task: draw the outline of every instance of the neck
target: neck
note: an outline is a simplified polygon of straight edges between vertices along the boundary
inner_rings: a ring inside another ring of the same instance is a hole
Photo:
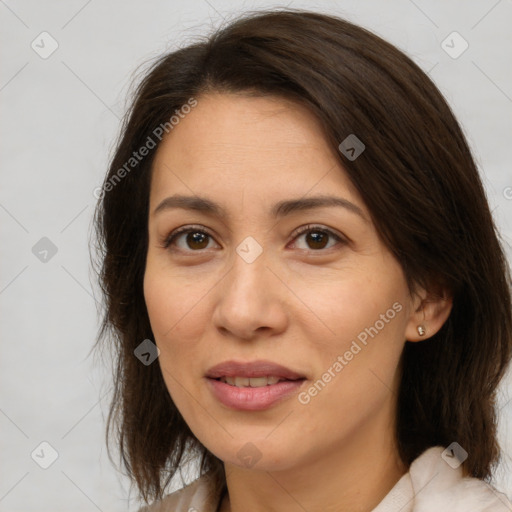
[[[374,432],[358,432],[357,439],[344,440],[343,446],[334,447],[327,453],[313,455],[299,467],[281,471],[255,471],[229,464],[225,464],[228,493],[221,506],[220,512],[305,512],[371,512],[383,499],[407,470],[399,459],[394,442],[384,443],[377,427]]]

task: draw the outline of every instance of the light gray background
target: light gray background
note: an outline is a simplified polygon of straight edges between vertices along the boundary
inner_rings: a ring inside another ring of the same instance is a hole
[[[2,164],[0,198],[1,254],[0,289],[2,356],[0,367],[0,423],[1,433],[0,511],[120,511],[137,509],[133,491],[129,500],[128,481],[113,468],[107,457],[104,439],[104,416],[107,409],[110,371],[89,355],[99,322],[93,297],[94,277],[89,268],[88,237],[95,201],[93,190],[101,183],[125,107],[131,75],[141,63],[187,42],[246,10],[286,4],[216,0],[136,1],[107,0],[39,1],[0,0],[0,99],[1,103],[0,142]],[[512,88],[511,46],[512,4],[511,0],[435,1],[416,0],[364,1],[291,1],[287,5],[339,14],[376,32],[405,51],[432,77],[452,106],[465,131],[481,169],[493,211],[507,243],[512,239],[512,178],[509,161],[511,138]],[[496,486],[512,498],[512,422],[511,381],[509,377],[500,390],[500,436],[505,458],[496,477]],[[469,43],[469,48],[455,60],[442,49],[441,42],[455,30]],[[30,47],[33,41],[41,47],[42,31],[47,31],[60,46],[45,60]],[[31,250],[42,237],[50,238],[58,252],[44,263]],[[30,456],[35,448],[40,461],[50,461],[51,449],[37,447],[46,440],[59,455],[49,469],[42,469]]]

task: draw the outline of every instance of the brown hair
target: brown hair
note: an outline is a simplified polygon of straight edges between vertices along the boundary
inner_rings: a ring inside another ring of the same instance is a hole
[[[398,49],[366,30],[336,17],[299,10],[280,10],[248,14],[205,39],[160,57],[138,86],[132,106],[125,120],[105,185],[162,124],[191,99],[212,92],[270,95],[294,100],[308,107],[323,125],[329,143],[335,148],[350,134],[355,134],[367,147],[353,162],[338,153],[346,172],[366,203],[378,232],[403,267],[411,293],[417,284],[433,288],[442,286],[453,295],[453,310],[440,332],[421,343],[406,342],[401,361],[401,379],[397,407],[397,438],[400,457],[407,466],[428,447],[458,442],[470,455],[463,465],[465,474],[487,480],[499,458],[495,396],[497,387],[512,356],[510,276],[475,163],[463,133],[444,98],[423,71]],[[190,453],[201,456],[201,474],[212,469],[222,483],[222,462],[197,441],[170,398],[158,364],[144,366],[134,355],[134,349],[146,338],[153,339],[143,294],[143,280],[148,239],[147,220],[153,150],[110,188],[106,188],[98,204],[95,219],[101,260],[100,281],[107,305],[98,339],[116,344],[115,390],[106,431],[115,433],[125,467],[145,500],[161,497],[166,486]]]

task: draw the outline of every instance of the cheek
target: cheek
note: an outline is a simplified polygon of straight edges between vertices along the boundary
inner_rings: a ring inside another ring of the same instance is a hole
[[[295,281],[293,288],[297,296],[302,299],[303,304],[299,309],[302,326],[309,331],[309,338],[322,345],[330,352],[342,350],[361,333],[364,339],[365,328],[373,331],[376,323],[379,333],[394,334],[403,327],[403,316],[396,312],[405,301],[404,288],[396,272],[384,272],[361,267],[344,274],[340,273],[327,278],[324,276],[321,283],[309,281]]]
[[[191,281],[175,272],[165,271],[150,263],[146,269],[144,280],[144,295],[155,343],[160,351],[159,362],[168,390],[179,409],[186,408],[186,401],[190,401],[187,392],[195,392],[202,376],[199,362],[204,358],[204,350],[201,346],[208,319],[211,318],[206,309],[208,305],[205,296],[213,285],[204,279],[195,279]]]
[[[335,333],[324,340],[316,336],[317,345],[308,357],[315,362],[315,378],[298,398],[300,417],[303,424],[302,431],[307,430],[308,435],[330,440],[344,438],[387,410],[387,414],[392,415],[393,391],[396,386],[397,367],[403,347],[404,311],[398,292],[393,288],[375,290],[371,293],[348,286],[346,290],[338,288],[336,307],[329,309],[329,302],[317,303],[319,314],[322,304],[324,313],[333,312],[326,322]]]
[[[190,387],[186,380],[192,380],[190,369],[194,367],[195,354],[194,345],[194,339],[198,339],[199,333],[190,332],[190,327],[195,324],[190,321],[193,312],[192,294],[190,290],[184,293],[177,284],[176,279],[165,274],[148,265],[144,278],[144,293],[146,305],[155,342],[160,351],[158,360],[167,389],[178,409],[186,414],[186,394],[184,390]]]
[[[153,266],[147,266],[144,279],[144,296],[153,333],[157,341],[164,346],[174,340],[180,340],[184,342],[193,341],[199,332],[201,324],[198,320],[201,313],[201,299],[207,292],[208,288],[205,284],[191,283],[169,272],[164,272]]]
[[[306,336],[310,341],[307,357],[314,361],[316,385],[303,398],[316,403],[315,410],[329,408],[329,403],[344,403],[337,410],[340,415],[360,409],[363,402],[371,402],[375,407],[393,387],[396,370],[405,340],[407,288],[397,265],[386,265],[385,270],[364,268],[354,269],[346,279],[336,279],[318,289],[304,287],[301,291],[304,297],[310,297],[311,301],[308,305],[316,317],[313,323],[307,322],[304,315],[302,323]],[[333,409],[330,414],[337,414]]]

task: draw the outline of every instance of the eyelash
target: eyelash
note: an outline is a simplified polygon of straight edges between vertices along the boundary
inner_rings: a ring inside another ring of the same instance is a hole
[[[175,230],[164,239],[162,246],[167,250],[180,235],[188,233],[201,233],[206,235],[211,238],[213,238],[213,236],[201,226],[190,226],[184,226]],[[342,237],[331,230],[320,226],[312,225],[307,225],[306,227],[299,228],[292,233],[293,239],[294,240],[299,237],[310,232],[318,232],[329,236],[335,239],[339,243],[346,244],[347,240]],[[326,249],[309,249],[309,251],[318,253],[326,251],[333,247]],[[199,253],[204,251],[204,249],[198,250],[188,250],[183,252],[192,252]]]

